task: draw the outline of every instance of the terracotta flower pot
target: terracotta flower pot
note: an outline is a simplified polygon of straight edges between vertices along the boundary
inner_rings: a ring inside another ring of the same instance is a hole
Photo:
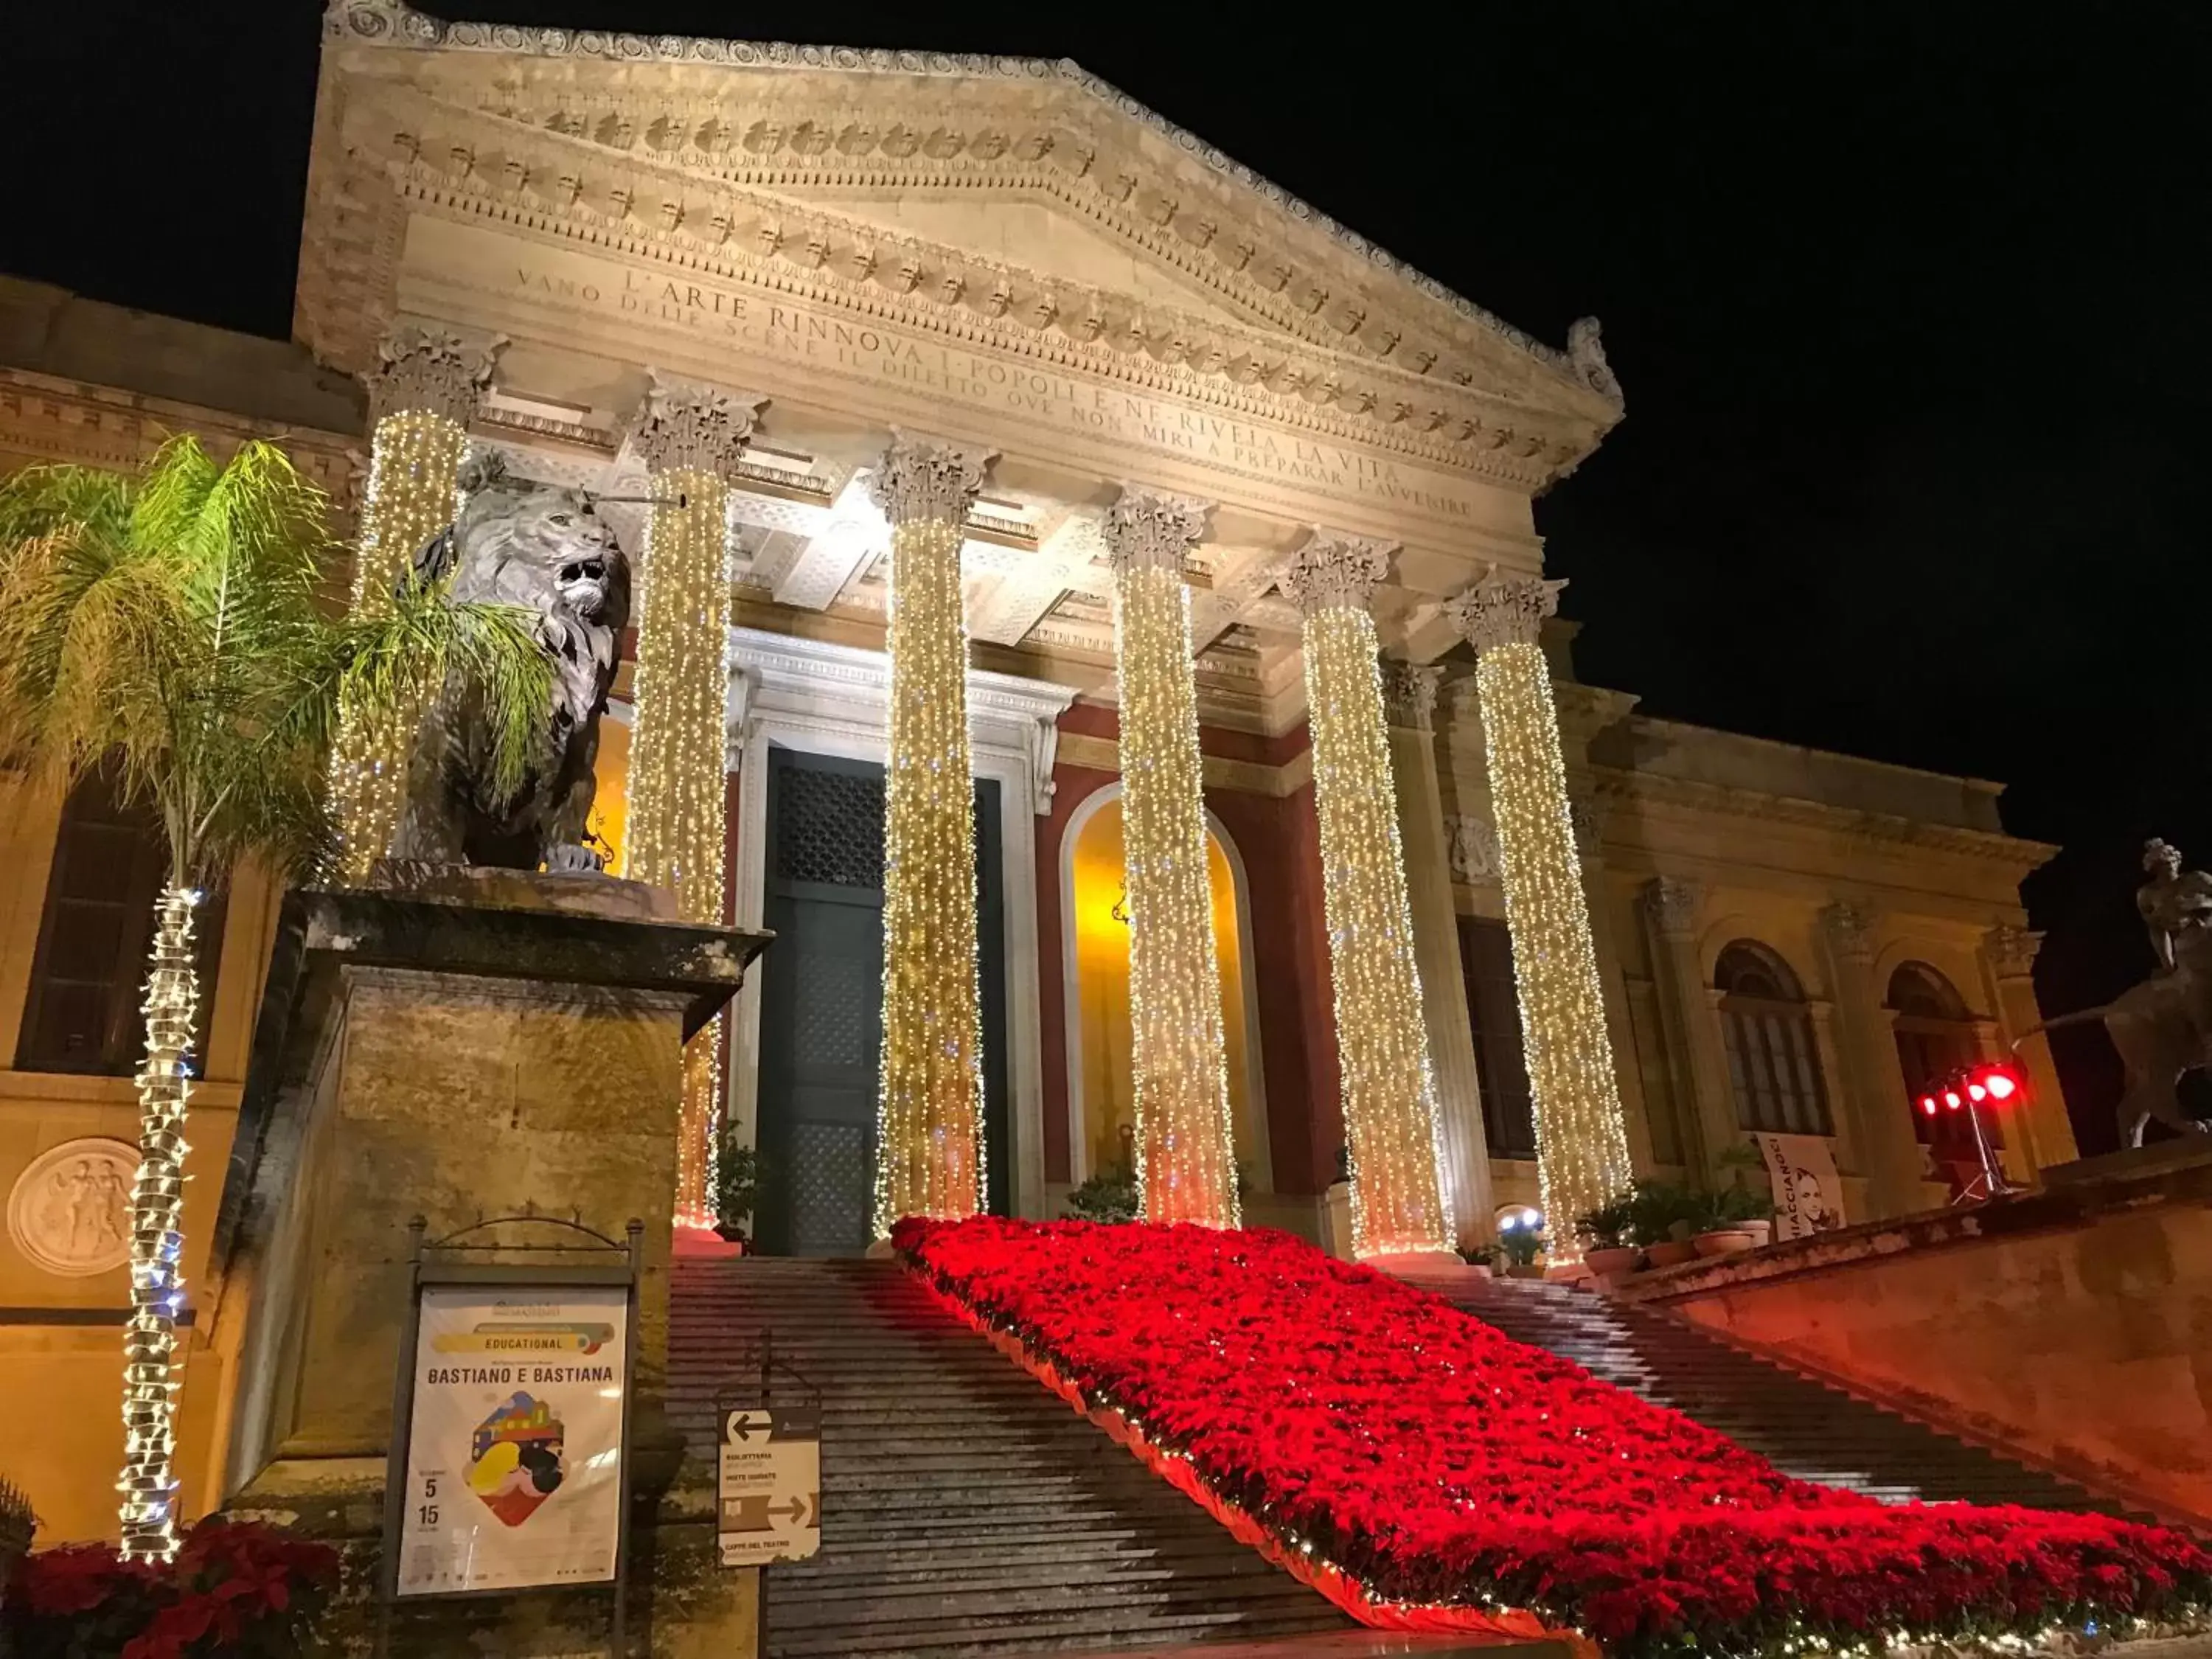
[[[1583,1261],[1592,1274],[1603,1279],[1633,1271],[1638,1252],[1633,1247],[1596,1247],[1584,1251]]]
[[[1697,1255],[1710,1257],[1729,1255],[1746,1252],[1753,1248],[1753,1237],[1747,1230],[1732,1227],[1701,1233],[1692,1241]]]
[[[1741,1224],[1742,1230],[1752,1235],[1753,1249],[1764,1248],[1772,1243],[1772,1223],[1771,1219],[1760,1219],[1744,1222]]]
[[[1697,1252],[1691,1243],[1670,1240],[1648,1246],[1646,1253],[1650,1266],[1655,1269],[1680,1265],[1692,1260]]]

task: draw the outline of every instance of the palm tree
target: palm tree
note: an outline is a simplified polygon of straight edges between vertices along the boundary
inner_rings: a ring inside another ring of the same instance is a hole
[[[109,767],[123,797],[151,806],[168,857],[144,994],[145,1056],[137,1075],[142,1158],[133,1194],[132,1307],[125,1334],[123,1552],[127,1559],[167,1560],[174,1553],[172,1360],[180,1289],[179,1223],[198,988],[192,943],[195,913],[207,890],[247,858],[287,878],[318,869],[331,842],[323,784],[338,711],[419,707],[418,686],[441,684],[448,670],[480,682],[505,782],[520,781],[550,678],[527,613],[506,606],[455,605],[412,580],[374,616],[337,617],[326,602],[325,499],[274,445],[251,442],[220,466],[190,437],[172,440],[134,477],[70,465],[29,469],[0,484],[0,763],[57,794],[95,765]]]

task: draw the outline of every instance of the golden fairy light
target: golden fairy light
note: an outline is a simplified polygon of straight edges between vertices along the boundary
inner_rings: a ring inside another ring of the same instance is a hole
[[[1176,498],[1127,490],[1110,508],[1105,530],[1115,569],[1125,866],[1128,908],[1136,1176],[1144,1219],[1234,1227],[1240,1223],[1217,950],[1212,915],[1188,592],[1182,573],[1185,552],[1203,526],[1204,507]]]
[[[144,993],[145,1054],[136,1079],[141,1108],[141,1157],[132,1195],[131,1310],[125,1328],[125,1459],[120,1480],[121,1553],[127,1560],[167,1561],[175,1554],[174,1403],[175,1318],[183,1303],[180,1222],[186,1144],[182,1136],[193,1077],[192,1044],[199,994],[194,951],[194,913],[203,896],[196,890],[170,885],[159,896],[151,965]]]
[[[1387,551],[1377,544],[1317,532],[1294,558],[1281,583],[1304,612],[1302,642],[1322,860],[1344,1121],[1351,1158],[1354,1252],[1362,1256],[1445,1250],[1450,1247],[1443,1195],[1442,1122],[1431,1071],[1377,659],[1378,637],[1364,605],[1388,568]]]
[[[1477,684],[1536,1132],[1542,1209],[1548,1221],[1553,1259],[1576,1257],[1572,1221],[1629,1187],[1632,1176],[1587,904],[1577,856],[1551,681],[1538,636],[1542,620],[1555,612],[1561,580],[1498,577],[1496,572],[1450,605],[1452,618],[1478,652]]]
[[[728,555],[729,477],[750,435],[757,404],[708,387],[661,382],[648,398],[632,441],[649,469],[652,497],[635,605],[638,625],[628,794],[627,877],[675,893],[678,915],[690,921],[718,925],[724,921],[727,641],[732,605]],[[675,1204],[676,1218],[699,1225],[712,1221],[720,1136],[721,1018],[719,1015],[693,1036],[685,1049]]]
[[[396,331],[380,343],[379,366],[367,376],[373,416],[370,469],[353,568],[351,604],[356,614],[374,614],[390,602],[394,586],[422,550],[456,517],[458,482],[467,445],[466,425],[492,370],[494,352],[468,349],[454,336],[409,326]],[[414,703],[367,716],[343,709],[330,763],[331,805],[338,839],[331,872],[342,884],[360,885],[388,847],[404,804],[407,765],[431,686],[424,685]]]
[[[903,1216],[957,1218],[978,1212],[987,1204],[972,785],[966,704],[967,641],[962,599],[961,554],[967,510],[981,482],[984,458],[944,446],[902,438],[892,445],[870,485],[891,527],[888,647],[890,671],[884,850],[883,1021],[872,1230],[879,1239]]]

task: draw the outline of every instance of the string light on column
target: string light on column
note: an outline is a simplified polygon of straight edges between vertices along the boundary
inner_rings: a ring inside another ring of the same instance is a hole
[[[873,1213],[874,1235],[880,1239],[905,1215],[954,1218],[976,1213],[987,1204],[972,786],[966,706],[967,642],[960,576],[964,524],[989,457],[905,436],[896,438],[869,482],[872,493],[891,527],[888,645],[890,674],[885,814],[884,1005]]]
[[[1105,535],[1115,574],[1125,867],[1131,926],[1132,1054],[1136,1116],[1135,1161],[1141,1213],[1146,1220],[1237,1226],[1240,1222],[1217,949],[1212,927],[1185,556],[1204,526],[1205,506],[1182,498],[1126,489],[1106,515]]]
[[[1361,1256],[1445,1250],[1450,1243],[1443,1194],[1443,1129],[1432,1079],[1399,829],[1374,626],[1365,607],[1373,588],[1388,573],[1388,550],[1380,544],[1316,532],[1279,580],[1304,615],[1302,641],[1322,860],[1344,1121],[1351,1157],[1354,1252]]]
[[[724,921],[725,780],[728,632],[731,616],[727,482],[750,436],[760,399],[741,399],[714,388],[657,380],[631,439],[648,469],[652,496],[639,582],[626,875],[672,891],[683,919],[708,924]],[[694,1225],[711,1223],[718,1162],[721,1097],[719,1014],[686,1044],[679,1126],[675,1218]]]
[[[198,992],[194,949],[194,914],[202,896],[198,890],[171,884],[159,896],[151,965],[142,1006],[146,1030],[144,1058],[136,1079],[141,1113],[140,1160],[132,1194],[131,1310],[125,1328],[125,1458],[120,1480],[121,1553],[125,1560],[167,1562],[176,1553],[174,1452],[175,1322],[182,1305],[180,1213],[186,1145],[181,1134],[189,1104]]]
[[[1478,653],[1477,685],[1534,1117],[1542,1207],[1550,1221],[1553,1257],[1574,1255],[1572,1220],[1628,1188],[1632,1176],[1587,905],[1579,869],[1549,672],[1538,638],[1542,620],[1554,614],[1564,580],[1499,576],[1493,568],[1481,583],[1449,603],[1450,619]]]
[[[466,427],[494,366],[497,347],[471,350],[453,336],[408,326],[394,331],[380,344],[380,367],[367,377],[372,415],[370,470],[356,550],[350,602],[354,615],[374,615],[389,605],[395,584],[424,547],[455,520],[459,477],[467,447]],[[389,845],[404,805],[408,760],[429,688],[413,704],[365,716],[343,709],[332,750],[330,770],[331,804],[338,835],[332,875],[343,885],[361,885]]]

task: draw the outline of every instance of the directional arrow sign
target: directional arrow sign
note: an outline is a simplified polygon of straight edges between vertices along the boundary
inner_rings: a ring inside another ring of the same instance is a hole
[[[753,1566],[805,1559],[818,1552],[820,1542],[819,1408],[728,1407],[724,1412],[718,1474],[718,1536],[720,1562],[725,1567]]]

